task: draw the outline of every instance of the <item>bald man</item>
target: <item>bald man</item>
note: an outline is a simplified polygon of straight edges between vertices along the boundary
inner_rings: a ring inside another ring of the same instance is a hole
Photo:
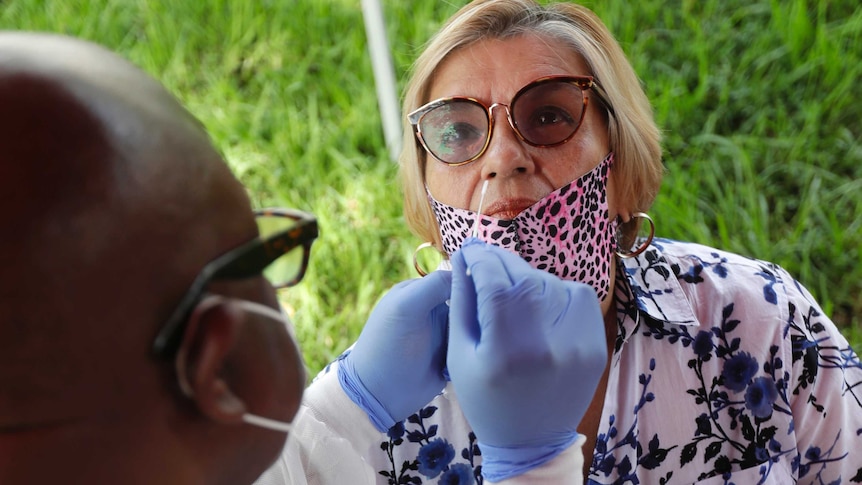
[[[317,229],[305,218],[302,231],[281,232],[268,239],[260,234],[246,194],[210,142],[202,126],[159,85],[140,70],[99,46],[64,37],[29,33],[1,33],[0,38],[0,388],[0,484],[47,483],[124,483],[239,484],[252,482],[278,455],[303,394],[305,375],[299,351],[279,310],[274,288],[260,272],[281,255],[268,251],[276,239],[308,251]]]

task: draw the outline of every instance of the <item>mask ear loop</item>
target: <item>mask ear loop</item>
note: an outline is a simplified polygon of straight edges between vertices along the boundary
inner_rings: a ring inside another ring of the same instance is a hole
[[[274,431],[278,431],[286,433],[290,432],[292,427],[292,423],[279,421],[248,413],[244,413],[242,417],[243,422]]]

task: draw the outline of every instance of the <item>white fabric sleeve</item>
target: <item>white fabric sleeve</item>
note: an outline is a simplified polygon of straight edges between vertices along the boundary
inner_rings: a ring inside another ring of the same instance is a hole
[[[293,422],[293,426],[282,454],[272,466],[256,481],[254,485],[327,485],[340,483],[361,484],[375,484],[376,474],[370,465],[361,457],[380,440],[380,432],[376,430],[364,412],[350,400],[341,388],[337,378],[337,372],[333,370],[321,376],[306,390],[301,408]]]
[[[582,446],[586,439],[584,435],[579,435],[575,442],[568,448],[548,462],[521,475],[498,482],[484,481],[488,485],[520,485],[524,484],[535,485],[580,485],[584,484],[583,469],[583,459]]]

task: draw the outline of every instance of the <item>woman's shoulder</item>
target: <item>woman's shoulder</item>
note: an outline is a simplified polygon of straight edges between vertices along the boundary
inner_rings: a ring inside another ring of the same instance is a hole
[[[803,315],[816,315],[825,319],[825,314],[809,291],[787,271],[779,265],[771,262],[696,243],[663,239],[656,239],[650,247],[656,250],[655,256],[668,266],[697,313],[702,315],[704,306],[714,312],[717,305],[722,305],[721,312],[725,313],[733,310],[762,318],[771,317],[785,323]]]
[[[736,265],[748,267],[777,266],[770,262],[722,249],[694,242],[676,240],[660,238],[655,238],[650,246],[657,248],[661,255],[670,263],[675,262],[679,264],[696,264],[704,262]]]
[[[651,258],[663,261],[682,284],[728,286],[732,288],[741,289],[751,285],[759,286],[766,284],[773,286],[777,284],[787,285],[793,287],[798,286],[794,278],[780,266],[772,262],[697,243],[663,239],[655,239],[649,248],[656,251]]]

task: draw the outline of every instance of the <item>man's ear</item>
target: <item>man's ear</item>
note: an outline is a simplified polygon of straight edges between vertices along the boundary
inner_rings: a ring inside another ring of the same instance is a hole
[[[236,344],[245,319],[245,313],[235,304],[229,300],[215,295],[205,297],[195,308],[189,318],[188,324],[176,357],[176,367],[178,382],[183,393],[193,400],[201,413],[208,418],[218,423],[240,423],[246,410],[245,404],[232,390],[223,375],[229,355]]]

